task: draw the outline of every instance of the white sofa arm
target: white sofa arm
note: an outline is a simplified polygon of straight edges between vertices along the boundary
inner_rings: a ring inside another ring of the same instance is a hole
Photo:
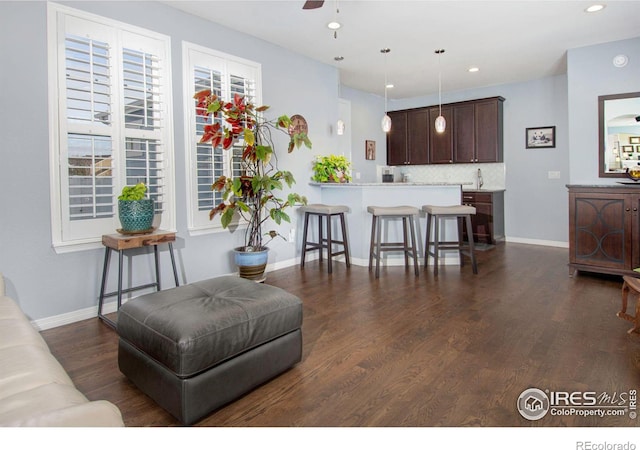
[[[124,426],[123,420],[119,409],[113,404],[104,400],[98,400],[49,412],[26,419],[5,423],[1,426],[18,427],[120,427]]]

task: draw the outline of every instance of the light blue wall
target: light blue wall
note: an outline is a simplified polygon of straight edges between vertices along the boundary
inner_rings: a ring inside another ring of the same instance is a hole
[[[97,304],[103,257],[103,249],[57,254],[51,247],[47,97],[47,77],[46,2],[0,2],[0,212],[0,270],[6,277],[8,293],[17,300],[31,319],[47,318],[88,308]],[[331,153],[335,140],[331,127],[338,117],[338,90],[336,69],[285,50],[279,47],[186,14],[157,2],[68,2],[69,6],[171,36],[174,116],[177,229],[178,241],[176,245],[181,281],[190,282],[232,272],[229,250],[240,243],[241,239],[226,232],[191,237],[187,231],[186,190],[186,174],[184,146],[181,52],[182,39],[261,63],[263,80],[263,101],[276,114],[302,114],[307,118],[314,150],[302,148],[290,155],[283,154],[280,159],[281,167],[292,171],[297,180],[296,191],[317,202],[318,191],[309,186],[311,161],[314,155]],[[271,241],[270,264],[293,260],[299,252],[298,245],[280,241]],[[133,278],[136,284],[150,282],[153,278],[153,258],[144,255],[134,257],[135,271]],[[173,278],[167,253],[164,248],[161,255],[162,279],[165,286],[170,286]],[[109,291],[115,289],[117,257],[112,259]],[[282,227],[285,232],[299,223]]]
[[[342,97],[351,101],[351,148],[353,172],[360,174],[360,182],[375,182],[380,180],[376,178],[376,167],[386,165],[386,135],[381,128],[381,121],[384,114],[384,99],[379,96],[348,88],[342,87]],[[365,160],[365,144],[366,140],[373,140],[376,144],[376,160]]]
[[[614,184],[618,178],[599,178],[598,155],[599,148],[598,139],[598,96],[634,92],[640,92],[640,37],[637,38],[569,50],[567,58],[568,70],[569,135],[571,144],[570,155],[570,184]],[[630,60],[624,68],[616,68],[612,63],[613,57],[624,53]]]

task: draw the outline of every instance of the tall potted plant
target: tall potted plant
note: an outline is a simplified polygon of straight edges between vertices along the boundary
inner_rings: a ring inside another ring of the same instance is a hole
[[[291,222],[285,210],[296,205],[306,204],[306,198],[296,193],[289,193],[284,199],[280,193],[285,183],[289,188],[296,182],[291,172],[279,169],[273,139],[273,132],[280,132],[289,136],[288,153],[304,144],[309,149],[312,145],[305,132],[290,132],[291,120],[289,116],[283,115],[274,120],[266,120],[263,115],[269,106],[255,106],[237,93],[232,101],[228,102],[221,99],[209,90],[204,90],[195,94],[197,115],[215,119],[204,126],[204,132],[200,142],[228,150],[237,143],[242,146],[241,168],[243,173],[239,176],[221,176],[212,184],[212,189],[222,193],[222,201],[209,212],[210,219],[220,214],[222,228],[228,228],[235,216],[240,216],[247,224],[243,246],[234,249],[241,277],[258,280],[262,279],[268,256],[263,237],[268,235],[270,240],[281,235],[276,230],[263,233],[263,225],[270,219],[279,225],[284,221]],[[255,262],[247,262],[255,256],[259,259]]]

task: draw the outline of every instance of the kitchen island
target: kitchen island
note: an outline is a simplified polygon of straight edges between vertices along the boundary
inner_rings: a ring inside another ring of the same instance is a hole
[[[422,205],[428,204],[440,206],[462,204],[462,186],[473,183],[432,182],[398,182],[396,183],[309,183],[321,190],[320,203],[347,206],[350,211],[346,214],[348,239],[353,264],[367,266],[368,264],[372,217],[367,211],[367,206],[413,206],[421,210]],[[423,258],[426,227],[425,214],[421,212],[416,223],[417,240],[419,255]],[[385,241],[402,240],[400,219],[397,224],[390,223],[390,230],[385,230]],[[448,240],[457,240],[457,233],[454,218],[445,224],[444,237]],[[386,265],[404,265],[403,253],[396,254],[388,254],[382,259]],[[445,264],[459,264],[458,252],[446,252],[441,260]],[[313,233],[317,233],[317,223],[313,223]],[[337,227],[333,236],[340,236]]]

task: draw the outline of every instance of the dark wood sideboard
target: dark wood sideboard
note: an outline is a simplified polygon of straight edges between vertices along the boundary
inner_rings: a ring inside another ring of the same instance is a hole
[[[569,196],[569,265],[571,275],[578,271],[584,271],[611,274],[640,276],[634,269],[640,267],[640,185],[625,184],[615,185],[567,185]]]

